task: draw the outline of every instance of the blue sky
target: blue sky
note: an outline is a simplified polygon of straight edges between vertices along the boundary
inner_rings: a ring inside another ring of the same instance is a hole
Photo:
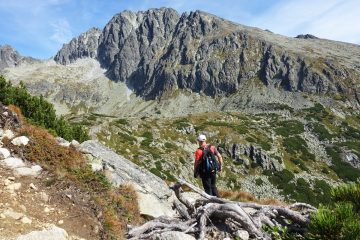
[[[159,7],[171,7],[180,12],[191,11],[199,9],[242,24],[257,27],[288,36],[294,36],[304,33],[309,33],[324,38],[360,44],[360,0],[354,0],[219,0],[0,0],[0,45],[9,44],[15,48],[23,55],[44,59],[54,56],[62,45],[92,27],[103,28],[113,15],[124,10],[136,11]]]

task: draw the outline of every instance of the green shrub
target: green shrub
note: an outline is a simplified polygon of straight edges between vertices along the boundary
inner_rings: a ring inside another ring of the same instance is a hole
[[[153,134],[150,132],[146,132],[142,134],[142,137],[146,138],[141,142],[141,146],[144,147],[149,147],[150,145],[153,141]]]
[[[320,141],[327,140],[331,140],[333,136],[329,132],[322,124],[316,123],[313,126],[313,131],[317,134]]]
[[[301,170],[306,171],[308,172],[309,170],[306,166],[302,160],[298,159],[291,159],[291,161],[301,169]]]
[[[53,105],[45,100],[42,95],[39,97],[30,95],[25,86],[21,81],[18,87],[14,86],[8,81],[6,81],[4,77],[0,76],[0,102],[6,105],[15,105],[20,108],[22,113],[29,122],[36,125],[43,127],[49,130],[59,136],[67,140],[75,139],[81,142],[89,139],[88,133],[82,125],[78,124],[72,124],[67,121],[62,117],[58,118],[56,115],[56,112]]]
[[[359,178],[356,183],[352,183],[341,185],[332,189],[331,192],[332,196],[335,201],[351,202],[353,205],[355,211],[360,213],[360,178]]]
[[[186,162],[184,158],[183,157],[179,157],[179,162],[182,164],[186,164]]]
[[[351,203],[347,202],[336,203],[334,208],[330,207],[321,207],[316,214],[312,214],[311,222],[308,235],[310,239],[316,239],[320,240],[324,239],[335,240],[360,240],[360,219],[359,215],[353,212],[353,207]]]
[[[321,207],[318,211],[311,216],[311,222],[309,228],[309,232],[305,235],[309,239],[352,240],[360,240],[360,177],[356,183],[346,184],[336,187],[331,190],[331,197],[334,202],[330,205]]]
[[[165,148],[170,149],[175,149],[178,147],[174,144],[169,142],[167,142],[164,144]]]
[[[302,123],[298,121],[293,120],[289,121],[283,121],[278,124],[282,126],[277,128],[276,127],[275,131],[277,134],[285,137],[288,137],[292,135],[300,134],[304,132],[304,127]]]
[[[310,153],[308,150],[308,148],[307,144],[301,137],[296,135],[296,136],[289,137],[285,139],[283,144],[287,152],[293,155],[299,155],[300,158],[305,161],[311,160],[315,160],[315,155]]]
[[[306,109],[305,110],[306,114],[307,113],[305,117],[306,120],[311,120],[313,119],[319,122],[320,122],[324,119],[329,115],[325,108],[319,103],[315,103],[313,107]]]
[[[263,180],[261,178],[257,178],[255,181],[256,185],[260,186],[261,185],[263,184]]]
[[[359,140],[360,138],[360,131],[350,126],[347,126],[347,129],[345,133],[344,132],[344,137],[348,139],[354,139]]]

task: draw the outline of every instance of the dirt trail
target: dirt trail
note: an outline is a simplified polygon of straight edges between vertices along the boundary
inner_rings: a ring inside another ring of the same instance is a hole
[[[38,177],[15,177],[12,170],[8,169],[0,164],[0,239],[16,239],[19,235],[23,235],[36,230],[42,230],[48,227],[52,224],[64,229],[68,234],[70,239],[99,239],[99,224],[93,210],[94,205],[87,194],[77,188],[70,181],[65,181],[53,180],[56,179],[44,170]]]

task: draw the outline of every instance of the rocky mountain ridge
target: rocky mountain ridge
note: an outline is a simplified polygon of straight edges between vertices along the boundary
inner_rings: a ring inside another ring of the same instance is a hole
[[[348,96],[356,102],[358,91],[358,80],[360,61],[356,53],[360,53],[360,46],[310,37],[289,38],[258,29],[240,25],[201,11],[179,14],[174,9],[160,8],[137,13],[125,11],[114,16],[104,28],[102,32],[91,30],[85,33],[91,40],[92,57],[97,59],[107,71],[107,76],[116,81],[124,82],[140,96],[149,99],[160,97],[165,93],[177,89],[189,89],[194,92],[201,92],[209,96],[229,96],[246,87],[246,83],[258,80],[264,85],[291,92],[299,91],[309,93],[332,94],[339,93]],[[84,49],[81,35],[78,40],[74,39],[60,50],[54,58],[58,63],[67,64],[77,59],[90,56],[87,51],[79,52],[78,49]],[[98,48],[95,54],[95,40],[98,36]]]

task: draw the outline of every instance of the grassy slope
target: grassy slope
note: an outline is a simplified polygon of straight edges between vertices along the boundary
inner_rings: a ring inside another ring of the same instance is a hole
[[[155,174],[168,181],[173,181],[177,175],[183,176],[196,183],[192,176],[193,151],[196,147],[195,137],[197,133],[203,132],[207,134],[210,142],[223,149],[227,143],[234,143],[253,144],[284,165],[289,173],[283,171],[276,174],[266,171],[253,162],[247,167],[235,161],[225,151],[223,154],[226,164],[224,177],[219,180],[220,187],[225,190],[241,190],[246,188],[242,186],[244,179],[251,179],[253,185],[260,188],[269,181],[261,183],[256,176],[261,177],[265,176],[280,192],[289,201],[295,200],[309,202],[316,205],[320,202],[325,203],[329,192],[329,186],[337,182],[348,181],[353,181],[360,176],[360,170],[354,168],[350,165],[340,160],[340,149],[345,146],[354,153],[359,155],[359,126],[353,123],[354,116],[348,119],[340,119],[317,103],[313,108],[306,109],[299,112],[292,111],[290,118],[277,113],[259,114],[227,113],[211,113],[192,115],[185,117],[173,119],[154,118],[111,119],[91,114],[85,121],[90,125],[96,125],[103,124],[102,130],[97,133],[97,137],[119,153],[136,163],[147,168]],[[304,136],[305,130],[317,137],[319,145],[326,149],[327,156],[321,156],[307,144],[310,144]],[[184,130],[190,128],[189,134]],[[325,162],[331,162],[331,166]],[[314,177],[308,178],[309,174]],[[308,126],[308,130],[304,126]]]

